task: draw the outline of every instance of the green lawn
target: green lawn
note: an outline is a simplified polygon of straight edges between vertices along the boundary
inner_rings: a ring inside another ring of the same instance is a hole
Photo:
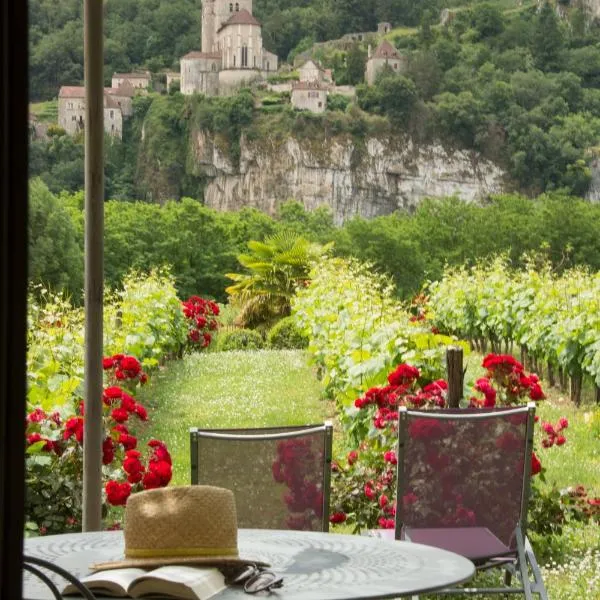
[[[307,361],[306,353],[296,351],[259,351],[255,352],[213,352],[193,355],[165,366],[139,398],[150,408],[150,423],[142,438],[158,437],[166,442],[173,456],[175,484],[188,484],[190,475],[189,452],[189,428],[195,426],[220,428],[256,427],[313,423],[335,418],[332,404],[321,399],[322,389]],[[540,403],[538,411],[542,421],[556,422],[561,415],[569,418],[569,426],[565,433],[568,440],[566,445],[541,451],[540,455],[547,472],[547,484],[555,483],[561,488],[571,485],[582,484],[595,494],[600,496],[600,432],[592,433],[590,422],[600,409],[589,402],[577,410],[555,390],[550,390],[548,400]],[[600,527],[589,525],[568,524],[560,538],[542,541],[539,554],[551,600],[600,600]],[[477,375],[481,357],[473,354],[466,359],[469,378]],[[341,447],[342,440],[338,429],[335,444]],[[422,596],[423,600],[436,596]]]
[[[165,441],[173,456],[174,484],[188,484],[190,479],[189,427],[234,428],[308,424],[322,422],[332,415],[332,406],[321,399],[321,387],[307,363],[305,353],[297,351],[265,351],[254,352],[214,352],[187,356],[184,360],[170,363],[153,380],[152,385],[139,399],[150,407],[150,425],[144,437],[155,437]]]

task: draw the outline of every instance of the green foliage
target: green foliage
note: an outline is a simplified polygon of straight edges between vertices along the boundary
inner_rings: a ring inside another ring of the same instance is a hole
[[[260,333],[255,330],[242,328],[242,329],[225,330],[219,333],[217,347],[218,351],[255,350],[262,349],[265,345],[264,341]]]
[[[341,418],[350,428],[354,422],[351,405],[356,397],[368,388],[385,382],[387,374],[397,363],[406,361],[421,368],[425,378],[436,379],[441,375],[443,353],[445,345],[452,342],[451,338],[436,335],[426,326],[409,320],[409,314],[394,297],[394,287],[387,278],[375,274],[371,265],[337,258],[319,261],[312,272],[310,285],[298,291],[293,303],[293,314],[299,329],[310,337],[309,351],[321,374],[326,390],[331,397],[335,397],[342,412]]]
[[[279,318],[290,315],[290,301],[298,287],[307,285],[310,268],[329,248],[317,245],[291,232],[281,232],[260,242],[253,240],[247,243],[251,254],[240,254],[237,259],[247,272],[240,274],[230,273],[226,276],[235,283],[226,289],[233,302],[242,307],[236,323],[243,327],[253,327],[271,323]]]
[[[410,115],[417,99],[416,85],[409,79],[396,74],[392,71],[383,69],[378,75],[374,86],[358,86],[357,91],[357,97],[358,105],[364,110],[388,116],[393,125],[406,125],[406,121]]]
[[[55,197],[40,179],[32,179],[29,188],[29,214],[28,235],[29,277],[30,281],[43,284],[55,290],[64,290],[78,298],[83,285],[83,257],[81,249],[81,239],[76,227],[61,199]]]
[[[531,261],[525,271],[513,271],[504,259],[499,258],[491,263],[484,262],[473,268],[448,269],[442,279],[429,285],[429,299],[435,325],[444,331],[472,339],[489,339],[494,348],[510,347],[513,343],[544,362],[560,367],[572,377],[584,372],[600,385],[600,272],[592,274],[582,269],[572,269],[559,276],[553,273],[548,264]]]
[[[267,341],[270,348],[277,349],[304,349],[308,347],[309,341],[308,337],[299,330],[293,317],[286,317],[275,324],[269,331],[267,337]]]

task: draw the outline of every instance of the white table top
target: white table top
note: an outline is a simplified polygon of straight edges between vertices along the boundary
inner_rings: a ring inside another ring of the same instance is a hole
[[[387,541],[371,537],[314,532],[241,529],[238,536],[240,557],[269,562],[273,570],[284,577],[284,587],[271,592],[269,597],[284,600],[348,600],[389,598],[433,591],[469,580],[474,574],[474,565],[462,556],[432,547],[400,541]],[[117,560],[123,557],[123,532],[77,533],[26,539],[25,554],[53,562],[79,578],[89,574],[89,565],[100,561]],[[49,590],[31,574],[24,574],[24,597],[31,600],[45,600],[53,597]],[[229,588],[216,596],[216,600],[237,600],[250,598],[239,588]],[[51,576],[61,589],[66,584],[58,578]]]

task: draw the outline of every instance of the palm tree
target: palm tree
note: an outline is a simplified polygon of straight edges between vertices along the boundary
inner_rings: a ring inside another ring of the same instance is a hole
[[[291,300],[298,286],[307,285],[311,266],[330,249],[332,244],[322,245],[312,243],[292,232],[282,232],[266,238],[263,242],[255,241],[247,242],[250,253],[238,255],[238,261],[248,272],[240,274],[231,273],[226,276],[235,282],[226,289],[233,303],[242,307],[236,321],[237,325],[243,327],[254,327],[271,324],[280,318],[290,314]]]

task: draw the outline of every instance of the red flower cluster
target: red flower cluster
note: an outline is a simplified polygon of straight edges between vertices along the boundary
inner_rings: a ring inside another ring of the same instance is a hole
[[[183,310],[184,315],[188,321],[188,338],[192,344],[196,345],[198,344],[203,348],[207,347],[212,341],[212,336],[210,332],[218,328],[218,322],[215,317],[219,315],[219,307],[215,302],[193,295],[186,301],[182,302]]]
[[[542,429],[547,436],[542,441],[542,445],[545,449],[551,447],[555,444],[560,447],[565,444],[567,440],[560,432],[568,427],[568,421],[565,417],[561,417],[556,425],[546,422],[542,422]]]
[[[142,369],[141,364],[136,357],[121,354],[116,354],[111,357],[103,357],[103,367],[105,371],[112,370],[115,380],[120,381],[126,381],[134,384],[138,382],[143,385],[147,382],[148,376]]]
[[[111,478],[105,485],[106,501],[115,506],[124,505],[130,494],[137,489],[148,489],[166,486],[170,482],[172,475],[171,457],[164,443],[158,440],[151,440],[148,444],[149,449],[146,467],[140,452],[136,451],[137,440],[125,424],[133,416],[145,422],[148,417],[146,409],[119,385],[110,385],[103,390],[103,421],[105,436],[102,445],[102,462],[107,468],[120,460],[127,479],[124,483]],[[52,452],[58,456],[62,455],[67,448],[72,449],[68,456],[81,467],[82,459],[81,448],[84,442],[84,417],[83,402],[78,400],[74,415],[62,421],[58,413],[47,414],[40,408],[35,409],[26,417],[26,439],[28,446],[43,442],[34,452]],[[148,379],[136,357],[119,354],[102,359],[105,371],[113,370],[112,379],[124,384],[143,383]]]
[[[491,408],[495,406],[499,399],[497,393],[501,392],[501,400],[503,404],[511,405],[519,403],[523,398],[528,397],[533,400],[541,400],[545,398],[544,393],[535,374],[526,374],[521,363],[510,355],[503,355],[489,354],[483,359],[482,366],[487,369],[487,376],[476,380],[475,390],[483,394],[484,398],[471,397],[471,406]]]

